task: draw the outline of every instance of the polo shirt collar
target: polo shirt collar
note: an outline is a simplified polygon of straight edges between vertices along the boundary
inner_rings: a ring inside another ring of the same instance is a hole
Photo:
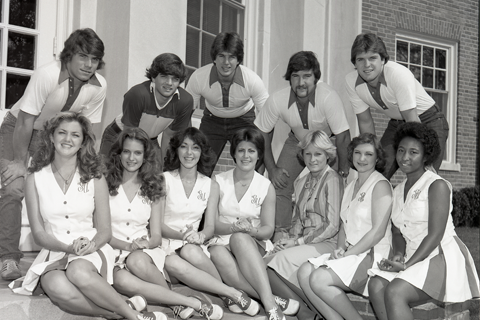
[[[180,100],[180,93],[178,89],[178,86],[176,90],[172,95],[171,95],[167,103],[167,105],[169,101],[170,103],[171,98],[172,98],[176,95],[177,95],[177,99]],[[150,86],[150,92],[153,93],[155,89],[156,85],[155,87],[155,82],[151,81]]]
[[[297,101],[297,97],[294,91],[291,88],[289,97],[288,108],[289,108]],[[316,86],[315,84],[315,88],[308,96],[309,103],[314,107],[315,107],[315,100]]]
[[[59,75],[58,84],[60,84],[66,80],[70,77],[69,73],[64,63],[62,62],[61,66],[61,70]],[[96,74],[94,73],[91,78],[87,81],[87,83],[100,87],[102,86],[97,77],[96,78]]]
[[[232,83],[235,83],[242,87],[246,88],[245,87],[243,76],[241,69],[239,66],[237,66],[233,79]],[[213,65],[210,73],[209,84],[210,88],[215,82],[219,82],[218,72],[216,66],[217,65]]]
[[[387,84],[384,73],[384,69],[383,69],[379,77],[379,79],[378,83],[381,84],[382,84],[387,87]],[[359,75],[357,75],[357,79],[355,83],[355,87],[356,87],[364,83],[368,85],[368,83]]]

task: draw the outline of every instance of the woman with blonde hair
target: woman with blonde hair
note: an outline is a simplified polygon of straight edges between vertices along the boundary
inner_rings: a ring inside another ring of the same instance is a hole
[[[295,204],[292,226],[284,237],[276,241],[273,254],[266,258],[269,277],[273,292],[281,296],[310,303],[303,292],[297,279],[297,273],[300,266],[310,258],[319,256],[325,253],[331,253],[336,247],[337,237],[340,224],[340,206],[344,188],[342,178],[328,165],[336,159],[336,148],[324,131],[317,130],[308,133],[299,144],[301,151],[298,155],[304,162],[309,171],[306,175],[296,180],[294,184]],[[298,319],[316,319],[315,309],[312,305],[309,309],[306,304],[301,304],[297,315]]]

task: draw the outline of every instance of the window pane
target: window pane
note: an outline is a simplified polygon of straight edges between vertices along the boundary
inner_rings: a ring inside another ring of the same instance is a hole
[[[200,21],[201,5],[201,1],[197,0],[188,0],[187,9],[187,24],[195,27],[200,28]]]
[[[12,74],[7,74],[6,81],[6,101],[5,103],[6,109],[10,109],[22,96],[30,79],[30,76],[23,76]]]
[[[446,73],[445,71],[435,70],[435,89],[444,90],[446,90],[446,83],[445,85],[446,77]]]
[[[429,88],[433,88],[433,69],[427,68],[423,68],[423,73],[422,82],[421,82],[424,87]]]
[[[423,65],[426,66],[433,67],[433,48],[424,46],[423,49]]]
[[[34,29],[36,25],[36,0],[10,0],[9,17],[9,24]]]
[[[201,66],[203,66],[212,62],[210,55],[211,47],[215,37],[207,34],[203,33],[202,41],[202,45]]]
[[[446,69],[446,50],[436,49],[435,52],[435,66],[438,68]]]
[[[20,68],[34,70],[35,43],[35,37],[30,35],[26,35],[14,32],[9,32],[7,59],[7,66]]]
[[[220,10],[219,12],[220,6],[218,0],[204,0],[203,17],[203,30],[215,34],[215,35],[219,33],[219,20]]]
[[[416,66],[410,66],[409,68],[410,70],[414,75],[416,79],[420,82],[421,82],[421,68]]]
[[[186,52],[186,59],[185,64],[196,68],[200,67],[198,62],[199,46],[200,41],[199,43],[200,32],[188,26],[187,27]]]
[[[410,63],[419,64],[421,64],[421,46],[416,44],[412,44],[411,42],[410,47]]]
[[[399,61],[404,62],[408,62],[408,43],[406,42],[401,41],[397,41],[397,45],[396,60]]]
[[[224,3],[222,10],[222,27],[221,31],[224,32],[229,32],[236,31],[237,29],[237,11],[236,9],[225,4]]]

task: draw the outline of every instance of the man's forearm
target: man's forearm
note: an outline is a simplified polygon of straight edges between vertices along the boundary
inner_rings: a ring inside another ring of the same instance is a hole
[[[266,133],[262,131],[261,132],[264,137],[265,142],[265,146],[264,163],[267,170],[271,175],[271,172],[276,166],[274,159],[271,145],[273,133],[273,129],[271,133]]]
[[[351,140],[350,134],[349,130],[347,130],[337,135],[336,139],[336,143],[338,160],[338,168],[342,171],[348,173],[349,169],[349,166],[347,156],[347,148]]]

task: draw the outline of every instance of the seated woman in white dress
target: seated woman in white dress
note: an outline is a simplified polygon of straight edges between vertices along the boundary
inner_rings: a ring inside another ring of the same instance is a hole
[[[255,171],[256,163],[262,160],[264,152],[264,140],[262,135],[257,129],[240,129],[234,134],[230,148],[230,152],[236,164],[235,169],[216,175],[214,179],[218,182],[220,189],[220,202],[218,208],[218,216],[215,223],[215,233],[217,237],[211,241],[209,249],[213,261],[225,283],[241,289],[249,295],[260,299],[267,313],[268,319],[284,319],[284,310],[291,314],[296,313],[298,309],[298,302],[277,297],[272,294],[265,263],[262,258],[265,253],[273,249],[273,245],[270,241],[274,230],[275,206],[275,191],[270,181]]]
[[[394,140],[396,152],[396,160],[401,170],[405,173],[407,178],[395,188],[393,196],[392,222],[394,255],[392,259],[382,261],[369,272],[378,276],[372,278],[369,285],[370,299],[378,319],[401,320],[414,319],[410,306],[413,302],[417,304],[432,299],[444,302],[461,302],[474,298],[479,298],[479,281],[473,260],[467,248],[455,233],[451,214],[452,208],[452,187],[449,182],[427,168],[439,157],[440,148],[436,133],[422,123],[408,122],[398,128]]]
[[[106,178],[110,194],[110,204],[112,220],[112,239],[109,244],[115,249],[116,265],[114,276],[114,287],[120,292],[127,295],[140,294],[150,303],[174,306],[183,306],[185,310],[179,314],[182,319],[190,317],[196,309],[202,316],[217,319],[213,314],[213,306],[208,302],[192,297],[185,296],[171,290],[165,280],[164,273],[165,251],[159,247],[162,241],[161,226],[161,199],[164,194],[164,177],[158,170],[158,158],[155,148],[147,134],[141,128],[127,128],[120,135],[112,147],[108,157]]]
[[[223,283],[219,274],[209,257],[204,242],[212,237],[214,232],[214,222],[218,206],[219,190],[218,184],[205,175],[212,171],[216,157],[208,143],[206,136],[196,128],[190,127],[174,135],[170,141],[165,160],[165,190],[166,196],[161,200],[160,209],[163,214],[162,231],[162,247],[167,253],[165,265],[171,283],[181,282],[192,288],[216,294],[223,298],[227,306],[241,313],[244,312],[252,316],[259,312],[259,304],[240,291]],[[215,305],[215,314],[221,315],[224,311],[219,307]],[[180,315],[189,312],[189,308],[181,308]],[[198,230],[203,216],[204,220],[203,228]]]
[[[285,237],[275,242],[274,254],[265,258],[268,268],[268,273],[273,292],[283,297],[309,303],[303,292],[297,279],[297,273],[300,266],[310,258],[333,252],[337,244],[337,237],[340,225],[340,207],[344,189],[343,179],[327,164],[334,161],[336,157],[336,148],[328,136],[321,130],[309,132],[299,144],[301,151],[298,156],[302,159],[309,170],[308,174],[295,181],[294,190],[296,201],[294,211],[293,224]],[[306,320],[319,318],[314,307],[301,303],[297,318]]]
[[[94,149],[95,138],[89,120],[81,115],[70,111],[58,114],[46,123],[42,136],[41,145],[33,157],[26,184],[26,203],[30,225],[35,242],[43,248],[27,273],[22,286],[13,291],[25,294],[32,294],[37,288],[39,278],[43,290],[53,302],[65,310],[72,313],[112,318],[143,319],[162,319],[159,314],[141,314],[139,309],[146,307],[132,304],[136,299],[127,302],[112,288],[114,253],[108,242],[111,237],[110,215],[107,184],[103,176],[101,162]]]
[[[368,278],[367,270],[382,259],[389,256],[391,248],[391,240],[390,217],[392,202],[392,186],[381,173],[385,165],[385,159],[383,151],[376,136],[370,133],[364,133],[352,140],[347,149],[348,160],[351,168],[357,171],[358,177],[347,185],[342,200],[340,217],[341,223],[337,246],[333,253],[310,259],[300,268],[298,275],[300,284],[309,300],[322,315],[326,319],[349,319],[361,320],[362,318],[347,296],[345,292],[354,292],[368,297]]]

